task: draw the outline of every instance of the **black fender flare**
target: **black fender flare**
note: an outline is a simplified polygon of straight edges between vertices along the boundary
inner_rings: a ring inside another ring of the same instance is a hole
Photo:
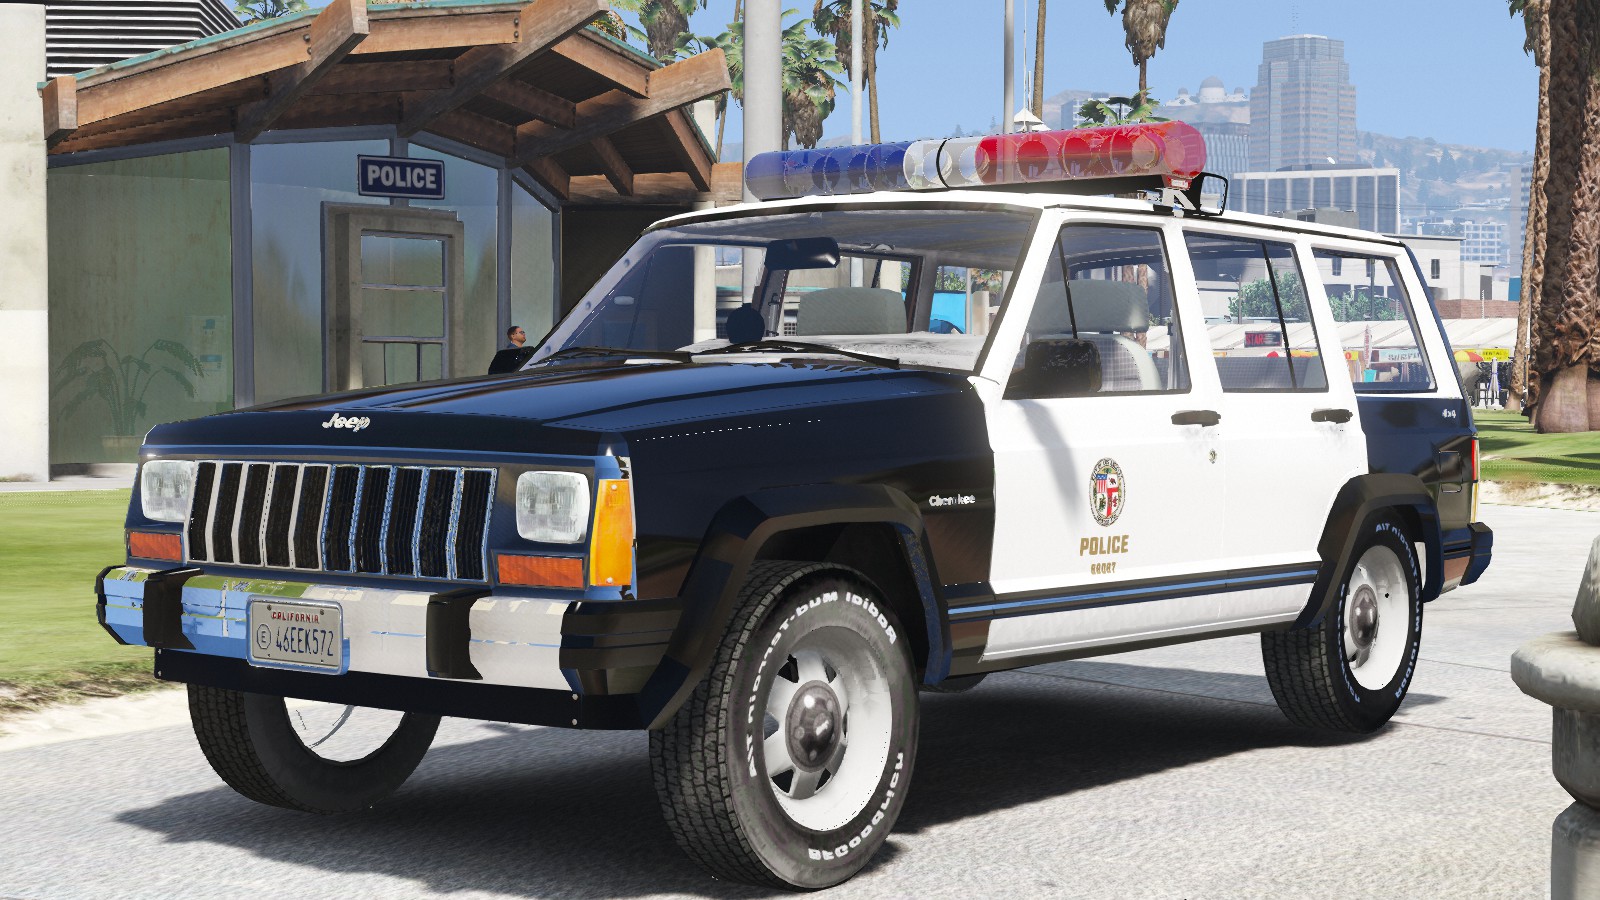
[[[1293,624],[1294,628],[1315,627],[1338,604],[1338,577],[1353,553],[1360,528],[1372,514],[1384,509],[1407,509],[1413,512],[1420,532],[1411,536],[1424,545],[1426,580],[1422,587],[1422,599],[1426,602],[1437,598],[1442,591],[1443,563],[1441,533],[1435,499],[1418,476],[1404,473],[1379,473],[1359,476],[1348,481],[1337,494],[1318,545],[1321,566],[1306,607]]]
[[[919,509],[902,491],[881,484],[855,485],[804,485],[764,490],[732,499],[713,517],[680,593],[684,609],[662,661],[640,692],[641,711],[653,730],[664,726],[708,672],[717,645],[734,616],[738,594],[761,547],[774,535],[797,529],[835,524],[890,524],[897,530],[922,603],[928,643],[928,678],[943,678],[949,666],[948,624]]]

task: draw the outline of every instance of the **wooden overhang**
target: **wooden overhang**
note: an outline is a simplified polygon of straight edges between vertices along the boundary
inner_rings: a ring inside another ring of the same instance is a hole
[[[666,66],[588,26],[607,11],[606,0],[426,0],[369,4],[364,0],[333,0],[326,8],[298,13],[51,81],[40,88],[49,154],[56,155],[224,134],[246,143],[271,130],[393,125],[403,137],[426,131],[487,152],[525,170],[567,203],[668,203],[679,206],[703,198],[738,200],[738,164],[718,166],[687,106],[730,88],[724,53],[716,49]]]

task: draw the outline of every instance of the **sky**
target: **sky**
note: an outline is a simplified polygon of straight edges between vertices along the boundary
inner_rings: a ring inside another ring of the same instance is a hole
[[[1312,33],[1343,40],[1352,83],[1357,87],[1357,128],[1398,137],[1432,137],[1439,142],[1532,152],[1536,119],[1537,69],[1523,50],[1522,21],[1508,17],[1506,0],[1183,0],[1171,18],[1166,45],[1149,63],[1149,81],[1155,97],[1170,100],[1181,86],[1195,93],[1203,79],[1215,74],[1231,89],[1254,87],[1263,42],[1292,34]],[[893,31],[879,61],[881,135],[885,141],[947,136],[957,128],[986,130],[1002,117],[1004,0],[900,0],[901,29]],[[1120,17],[1106,14],[1102,0],[1054,0],[1047,5],[1045,96],[1071,88],[1133,93],[1138,75],[1124,46]],[[1036,0],[1015,0],[1017,27],[1017,104],[1027,103],[1024,82],[1031,74]],[[719,34],[732,19],[733,0],[709,0],[690,22],[696,33]],[[850,136],[849,88],[841,87],[839,105],[825,124],[825,139]],[[737,106],[728,125],[728,141],[740,141]],[[810,12],[810,0],[779,0],[784,7]]]
[[[1536,118],[1537,68],[1523,52],[1522,20],[1510,18],[1503,0],[1184,0],[1171,18],[1166,45],[1148,64],[1153,95],[1170,100],[1181,86],[1195,93],[1203,79],[1215,74],[1231,89],[1254,87],[1263,42],[1292,34],[1311,33],[1343,40],[1352,83],[1357,87],[1357,128],[1400,137],[1432,137],[1440,142],[1532,152]],[[955,128],[987,130],[1002,114],[1004,0],[900,0],[901,28],[893,32],[879,59],[882,136],[885,141],[948,136]],[[1071,88],[1133,93],[1138,75],[1124,46],[1120,17],[1106,14],[1102,0],[1054,0],[1047,5],[1045,96]],[[1025,105],[1024,77],[1031,77],[1036,0],[1015,0],[1017,24],[1017,104]],[[709,0],[708,8],[696,12],[690,26],[698,33],[718,34],[731,19],[733,0]],[[825,126],[825,138],[850,136],[848,88]],[[729,123],[728,141],[739,141],[737,110]],[[809,0],[781,0],[785,8],[812,8]]]

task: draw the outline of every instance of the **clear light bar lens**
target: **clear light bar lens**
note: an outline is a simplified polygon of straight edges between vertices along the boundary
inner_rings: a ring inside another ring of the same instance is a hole
[[[518,477],[516,496],[516,521],[519,535],[525,539],[540,542],[569,544],[582,541],[586,537],[591,503],[588,479],[582,473],[562,472],[525,472]]]
[[[140,493],[141,505],[145,517],[156,521],[175,522],[184,522],[187,518],[194,485],[196,462],[187,460],[152,460],[144,463],[141,470]]]
[[[1176,182],[1187,182],[1201,175],[1206,158],[1203,136],[1192,126],[1182,122],[1159,123],[1012,134],[760,154],[752,159],[745,175],[751,192],[763,200],[850,194],[884,190],[927,190],[944,188],[1020,186],[1052,182],[1157,176]]]

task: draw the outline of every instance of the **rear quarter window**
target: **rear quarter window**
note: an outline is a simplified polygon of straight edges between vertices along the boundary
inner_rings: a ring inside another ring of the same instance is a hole
[[[1433,391],[1436,385],[1419,337],[1414,307],[1401,279],[1399,265],[1394,258],[1317,248],[1314,252],[1318,276],[1322,281],[1337,328],[1346,373],[1357,393],[1400,393]]]

